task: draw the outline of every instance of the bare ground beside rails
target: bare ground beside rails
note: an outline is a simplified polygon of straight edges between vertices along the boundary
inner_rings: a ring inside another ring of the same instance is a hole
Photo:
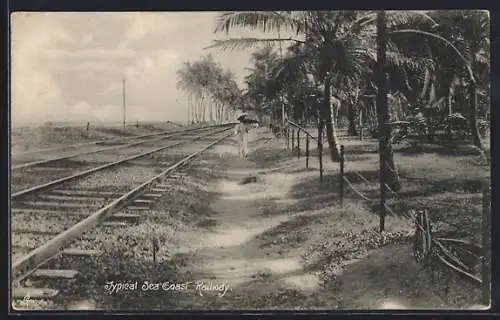
[[[11,141],[11,152],[14,156],[16,153],[31,152],[52,148],[68,147],[74,144],[104,140],[131,137],[141,135],[151,134],[165,130],[173,130],[182,128],[179,125],[169,122],[163,123],[146,124],[138,126],[127,124],[125,130],[119,126],[109,126],[99,125],[95,126],[91,124],[88,131],[86,129],[86,124],[82,122],[81,126],[49,126],[45,125],[35,126],[25,126],[13,127],[10,133]]]
[[[433,282],[415,261],[410,250],[413,222],[401,216],[387,216],[385,235],[378,234],[378,217],[369,206],[348,191],[342,208],[338,202],[338,166],[325,158],[326,170],[323,184],[319,180],[316,162],[312,161],[309,171],[304,168],[305,158],[297,160],[295,154],[283,149],[283,141],[261,139],[271,137],[262,129],[251,133],[251,152],[247,160],[238,158],[236,140],[231,139],[213,148],[185,169],[181,180],[172,180],[172,192],[162,198],[150,212],[146,212],[140,225],[110,234],[102,245],[105,253],[87,264],[78,283],[62,295],[57,305],[66,309],[68,302],[64,297],[77,297],[93,308],[118,309],[351,309],[377,308],[386,303],[401,304],[408,308],[464,308],[479,301],[480,292],[466,281],[454,276]],[[424,205],[429,208],[432,219],[446,221],[449,234],[474,241],[479,239],[480,200],[475,180],[489,177],[489,168],[474,156],[457,156],[436,152],[406,155],[397,152],[396,158],[403,178],[403,192],[391,205],[397,213]],[[346,172],[353,170],[362,172],[371,183],[358,181],[354,184],[366,194],[376,198],[378,155],[371,150],[373,142],[346,144]],[[185,289],[141,291],[142,281],[181,284],[192,281]],[[139,282],[139,290],[111,293],[104,289],[107,281]],[[156,263],[152,261],[151,242],[154,237],[161,241]],[[240,183],[248,176],[254,177],[246,184]],[[453,229],[449,224],[456,224],[462,227]],[[217,283],[222,291],[214,290]]]

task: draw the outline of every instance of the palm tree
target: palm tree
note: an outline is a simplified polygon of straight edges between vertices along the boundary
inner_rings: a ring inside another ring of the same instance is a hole
[[[481,81],[486,77],[481,77],[481,70],[485,70],[483,73],[489,74],[489,49],[490,43],[489,38],[490,28],[489,15],[487,11],[473,10],[462,10],[456,11],[437,13],[437,16],[449,23],[443,24],[448,28],[453,28],[453,31],[450,35],[451,41],[463,53],[467,63],[472,70],[474,76],[470,80],[468,89],[469,97],[469,106],[468,110],[470,127],[473,143],[478,148],[482,149],[482,145],[477,125],[477,88]],[[457,26],[460,26],[457,31]],[[482,85],[485,85],[484,80]]]
[[[379,128],[379,153],[380,175],[380,208],[381,212],[380,227],[380,231],[384,231],[385,215],[386,183],[387,179],[390,174],[388,171],[388,162],[393,159],[392,147],[390,141],[389,112],[387,102],[387,80],[384,68],[386,60],[387,34],[386,12],[380,11],[377,15],[377,66],[376,70],[377,92],[377,98],[376,102]],[[392,162],[391,168],[395,167]]]
[[[393,159],[390,141],[391,130],[388,122],[390,118],[387,103],[387,78],[384,70],[386,59],[386,52],[389,35],[387,31],[387,20],[385,11],[381,11],[377,13],[377,67],[376,71],[377,87],[377,107],[379,119],[379,131],[380,135],[379,140],[380,165],[381,203],[382,213],[386,211],[382,208],[385,204],[386,180],[389,173],[388,169],[395,166],[388,162]],[[480,142],[475,121],[476,103],[476,82],[470,66],[473,63],[468,63],[459,50],[450,42],[446,39],[436,34],[418,30],[399,30],[391,32],[393,34],[397,33],[402,34],[420,34],[438,40],[447,45],[465,62],[465,66],[470,76],[470,87],[471,102],[470,113],[471,129],[474,131],[473,136],[474,144],[480,147]],[[484,19],[471,19],[473,25],[476,31],[485,25]],[[471,52],[477,53],[480,45],[480,41],[471,41]],[[384,219],[381,215],[380,226],[380,230],[384,230]],[[475,61],[473,57],[471,61]]]
[[[439,83],[443,89],[438,94],[437,100],[444,96],[448,102],[448,114],[452,112],[451,97],[455,87],[460,84],[459,78],[465,78],[469,81],[466,86],[468,90],[469,100],[467,111],[474,145],[482,149],[477,126],[477,94],[478,78],[485,79],[484,75],[489,73],[489,17],[486,11],[462,10],[458,11],[442,11],[429,13],[434,19],[440,23],[430,30],[425,28],[397,30],[389,33],[390,37],[395,41],[402,41],[397,35],[403,35],[407,38],[411,36],[419,36],[421,41],[413,41],[422,47],[429,46],[430,56],[437,62],[433,71],[428,73],[427,77],[434,77],[434,83]]]
[[[215,62],[210,54],[200,60],[193,62],[185,62],[182,68],[177,70],[177,78],[178,76],[177,89],[186,93],[188,97],[191,121],[196,122],[207,121],[207,108],[209,121],[213,121],[215,115],[215,120],[222,121],[224,111],[227,119],[228,107],[233,107],[240,95],[240,92],[234,79],[235,75],[229,70],[224,70],[220,64]]]
[[[215,80],[210,89],[212,100],[216,107],[215,113],[216,121],[221,122],[224,120],[224,116],[230,108],[235,108],[235,97],[239,95],[239,90],[236,83],[234,79],[235,77],[234,73],[229,70],[222,70],[222,68],[217,68],[215,76],[214,75]]]
[[[331,102],[331,89],[334,78],[334,73],[345,69],[345,52],[342,40],[337,39],[342,30],[342,22],[354,20],[355,12],[317,12],[235,12],[220,14],[215,32],[228,31],[235,27],[245,27],[254,29],[258,28],[265,32],[272,31],[279,31],[283,29],[290,29],[303,36],[305,40],[292,38],[283,39],[279,38],[258,39],[254,38],[246,38],[223,40],[216,40],[211,47],[233,48],[247,48],[263,42],[291,41],[303,45],[309,49],[306,56],[298,57],[302,59],[309,58],[315,58],[319,61],[316,76],[323,84],[324,99],[321,114],[326,123],[327,135],[332,161],[338,161],[340,157],[338,143],[335,137],[334,117]],[[343,77],[338,77],[340,84]]]
[[[392,46],[393,52],[403,48],[394,42],[397,35],[418,35],[428,40],[436,40],[442,50],[444,46],[450,48],[452,52],[462,63],[466,61],[461,53],[450,41],[439,35],[431,32],[413,29],[401,29],[402,26],[416,24],[427,28],[431,30],[439,25],[425,12],[378,12],[374,18],[374,13],[363,14],[357,22],[360,28],[369,28],[376,18],[377,24],[377,53],[376,66],[377,108],[379,123],[379,134],[381,177],[381,198],[384,198],[386,184],[392,189],[397,191],[400,187],[390,144],[391,129],[389,124],[390,118],[390,113],[387,105],[388,83],[401,82],[404,86],[399,86],[398,91],[402,92],[409,101],[415,102],[417,96],[408,83],[408,65],[413,68],[411,61],[405,61],[406,66],[390,76],[391,79],[399,73],[403,81],[393,81],[386,77],[391,68],[387,60],[391,52],[386,50]],[[436,66],[429,60],[427,55],[422,56],[417,52],[410,56],[412,61],[419,57],[423,63],[417,63],[416,69],[431,69]],[[469,65],[465,62],[465,69],[474,85],[475,81]],[[392,30],[387,30],[388,24]]]
[[[193,66],[189,61],[184,63],[183,67],[177,70],[177,76],[178,80],[176,86],[178,90],[185,92],[188,96],[188,121],[193,122],[198,121],[198,115],[196,111],[195,104],[195,97],[197,89],[195,80],[193,72]]]
[[[379,11],[376,15],[376,38],[377,48],[375,70],[375,84],[377,88],[376,102],[379,130],[378,128],[379,148],[380,184],[380,232],[384,231],[385,225],[385,206],[387,187],[395,191],[399,191],[401,187],[394,162],[394,157],[391,142],[391,137],[390,116],[388,104],[388,84],[389,80],[387,72],[387,51],[389,36],[387,30],[387,17],[385,11]],[[366,25],[373,19],[373,13],[368,13],[358,20],[359,26]],[[409,16],[405,13],[393,15],[392,20],[407,20]]]

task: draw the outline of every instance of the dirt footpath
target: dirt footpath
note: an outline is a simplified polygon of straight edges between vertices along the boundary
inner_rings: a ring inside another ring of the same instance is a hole
[[[454,307],[434,291],[412,256],[408,242],[411,232],[411,223],[401,218],[388,218],[387,224],[388,234],[397,233],[404,240],[391,244],[382,238],[383,245],[366,244],[362,235],[373,234],[377,237],[378,218],[357,203],[349,203],[340,208],[336,200],[337,192],[331,187],[336,172],[325,172],[326,181],[321,185],[316,169],[305,170],[304,159],[298,160],[283,149],[283,142],[275,140],[267,141],[270,136],[264,129],[252,131],[250,135],[250,153],[248,159],[238,158],[236,139],[230,139],[203,156],[203,170],[217,172],[218,179],[209,180],[206,188],[217,195],[206,206],[208,226],[199,227],[177,234],[175,241],[178,245],[174,250],[175,256],[185,261],[181,273],[191,287],[190,293],[179,296],[178,308],[203,309],[267,309],[406,308],[425,308]],[[326,247],[331,249],[331,255],[321,254]]]

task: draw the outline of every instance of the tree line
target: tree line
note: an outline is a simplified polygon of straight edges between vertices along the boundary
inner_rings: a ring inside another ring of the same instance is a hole
[[[220,122],[228,120],[232,112],[237,107],[242,106],[242,92],[236,83],[234,73],[230,70],[224,69],[220,63],[216,62],[210,53],[198,60],[193,62],[188,61],[184,63],[183,67],[177,70],[177,88],[187,94],[188,100],[188,121],[192,123]]]
[[[215,33],[227,33],[236,28],[256,29],[273,34],[291,30],[296,37],[242,38],[231,38],[224,40],[214,40],[210,48],[220,48],[226,50],[252,50],[252,66],[244,80],[245,90],[238,89],[230,72],[224,72],[210,55],[192,64],[188,63],[179,72],[180,86],[195,101],[191,119],[203,122],[205,112],[204,101],[210,101],[220,108],[253,109],[258,115],[266,115],[278,123],[283,119],[283,110],[288,118],[300,123],[315,122],[320,130],[326,129],[326,136],[332,161],[340,161],[340,150],[336,132],[342,118],[347,119],[347,133],[355,136],[360,125],[369,127],[373,136],[379,138],[381,185],[385,185],[398,192],[400,186],[392,149],[393,123],[398,120],[404,120],[421,129],[433,142],[437,128],[454,119],[465,119],[472,143],[482,150],[478,117],[489,120],[490,96],[490,25],[488,12],[476,10],[442,10],[438,11],[318,11],[224,12],[217,17]]]
[[[382,176],[386,179],[385,183],[395,191],[400,189],[391,146],[392,121],[422,119],[429,138],[433,140],[433,132],[439,124],[457,114],[466,118],[473,144],[482,149],[477,117],[488,118],[490,89],[489,70],[489,15],[487,11],[471,10],[442,11],[319,11],[297,12],[227,12],[219,15],[215,32],[228,32],[234,28],[240,27],[278,34],[284,30],[292,31],[298,36],[287,38],[240,38],[214,41],[212,46],[229,50],[261,47],[253,54],[254,68],[247,78],[248,94],[258,108],[277,119],[281,116],[280,104],[285,103],[285,112],[298,122],[316,119],[319,124],[326,127],[326,135],[332,161],[338,161],[340,157],[336,128],[341,110],[348,120],[348,134],[355,135],[360,114],[365,115],[362,120],[371,123],[373,134],[379,138]],[[285,53],[277,52],[270,46],[277,43],[285,45]],[[478,107],[478,99],[482,99],[481,107]]]

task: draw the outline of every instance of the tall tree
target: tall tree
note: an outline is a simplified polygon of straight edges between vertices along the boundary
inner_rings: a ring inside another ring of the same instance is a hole
[[[261,30],[265,32],[278,32],[284,29],[292,30],[304,39],[289,38],[285,39],[277,38],[258,39],[254,38],[246,38],[223,40],[217,40],[212,47],[233,48],[247,48],[263,42],[291,41],[307,47],[307,56],[299,58],[318,59],[318,65],[316,77],[321,80],[324,94],[321,116],[325,120],[327,131],[327,137],[330,149],[330,154],[333,161],[338,161],[340,153],[338,143],[335,137],[335,124],[333,107],[331,101],[331,90],[335,80],[338,85],[344,83],[347,76],[346,71],[356,64],[351,64],[352,60],[344,44],[355,34],[354,30],[346,32],[345,24],[351,22],[356,18],[356,13],[352,11],[312,11],[310,12],[250,12],[224,13],[219,16],[217,25],[216,32],[226,32],[235,27],[244,27]]]
[[[397,43],[404,44],[401,48],[405,47],[421,56],[427,56],[435,62],[432,67],[427,70],[421,98],[427,98],[427,104],[432,105],[431,96],[436,103],[443,101],[443,105],[436,104],[445,114],[452,114],[452,98],[455,93],[462,91],[461,87],[468,92],[468,100],[465,112],[468,116],[473,142],[477,147],[482,148],[477,128],[477,121],[476,117],[477,111],[477,91],[478,85],[487,91],[489,70],[489,16],[487,11],[473,10],[457,10],[455,11],[434,11],[427,14],[437,22],[433,27],[417,24],[409,25],[401,30],[394,30],[389,33],[391,39]],[[429,91],[433,91],[432,96]],[[459,107],[456,111],[460,111]]]
[[[220,63],[215,62],[212,55],[206,55],[199,60],[192,62],[185,62],[182,68],[177,70],[177,78],[178,76],[177,88],[187,94],[192,117],[191,121],[196,122],[206,122],[208,117],[209,121],[221,121],[225,115],[226,121],[231,108],[234,108],[241,94],[235,81],[235,75],[229,70],[224,70]]]

